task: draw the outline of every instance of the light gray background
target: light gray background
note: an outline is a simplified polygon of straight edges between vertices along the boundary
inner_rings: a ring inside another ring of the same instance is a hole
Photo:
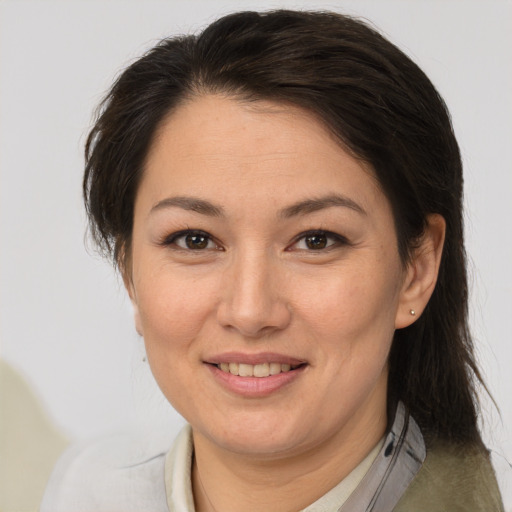
[[[329,2],[209,1],[40,1],[8,0],[0,3],[0,354],[22,373],[38,394],[54,421],[73,440],[136,426],[176,428],[182,420],[166,404],[142,360],[143,347],[132,326],[131,311],[121,283],[108,264],[84,249],[85,220],[81,202],[82,148],[94,108],[117,72],[163,36],[197,30],[223,13],[246,8],[299,7],[331,9],[368,18],[407,53],[427,72],[449,105],[464,158],[466,178],[466,235],[471,268],[471,315],[477,350],[488,385],[501,411],[501,418],[487,398],[483,398],[485,440],[492,449],[508,507],[512,505],[512,485],[505,482],[505,457],[512,461],[512,227],[512,156],[512,5],[511,1],[425,0],[364,0]]]

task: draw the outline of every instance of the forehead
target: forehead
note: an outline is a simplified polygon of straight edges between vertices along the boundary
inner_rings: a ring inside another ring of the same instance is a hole
[[[353,199],[369,207],[378,199],[382,202],[383,196],[378,183],[370,166],[350,155],[333,137],[327,128],[312,114],[300,108],[264,101],[249,102],[216,95],[207,95],[192,99],[181,105],[167,117],[158,130],[147,158],[140,192],[150,196],[153,202],[160,200],[163,195],[215,195],[218,200],[234,201],[249,197],[253,200],[258,198],[277,203],[306,196],[324,195],[337,192],[353,196]]]
[[[279,153],[287,150],[318,151],[327,143],[334,148],[342,148],[341,142],[333,136],[320,118],[308,110],[289,104],[263,100],[249,100],[217,94],[209,94],[190,98],[177,106],[163,121],[157,131],[150,151],[157,149],[162,138],[168,138],[164,143],[168,145],[170,136],[174,138],[172,149],[177,150],[199,149],[204,152],[209,147],[216,153],[224,150],[235,156],[257,156],[263,150]],[[187,138],[193,132],[195,137]]]

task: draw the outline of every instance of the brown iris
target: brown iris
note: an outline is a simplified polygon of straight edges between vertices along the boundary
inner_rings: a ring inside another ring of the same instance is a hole
[[[313,250],[324,249],[327,245],[328,239],[325,234],[313,234],[305,237],[305,243],[308,248]]]
[[[194,233],[188,234],[185,238],[185,243],[188,248],[193,250],[204,249],[208,246],[209,238],[201,234]]]

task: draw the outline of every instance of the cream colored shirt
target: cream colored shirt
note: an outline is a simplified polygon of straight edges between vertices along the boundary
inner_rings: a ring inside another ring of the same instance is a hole
[[[165,484],[168,508],[170,512],[195,512],[191,483],[191,474],[193,451],[192,432],[188,424],[179,434],[171,450],[167,453],[165,461]],[[316,501],[300,512],[332,512],[337,511],[359,484],[369,469],[384,444],[384,437],[379,442],[356,468],[336,486]]]
[[[173,432],[152,432],[142,436],[136,433],[116,434],[97,440],[75,444],[68,449],[59,460],[52,474],[40,508],[40,512],[139,512],[143,511],[162,512],[194,512],[190,478],[193,457],[191,432],[188,426],[179,436],[170,453],[169,448],[175,436]],[[425,462],[426,450],[420,429],[403,404],[399,402],[392,426],[385,439],[352,474],[318,501],[306,508],[306,512],[318,511],[357,512],[368,510],[379,512],[393,512]],[[428,478],[432,471],[426,467],[422,474],[428,476],[420,491],[426,494],[432,490]],[[406,510],[432,510],[415,504]],[[451,499],[454,485],[447,484],[445,489]],[[476,492],[468,494],[472,497],[480,495],[481,487],[473,486]],[[499,508],[481,508],[477,510],[503,510]],[[411,494],[417,497],[420,493],[416,491]],[[473,510],[467,507],[463,510]]]

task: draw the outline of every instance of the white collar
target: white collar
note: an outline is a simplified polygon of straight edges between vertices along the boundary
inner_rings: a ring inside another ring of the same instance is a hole
[[[165,468],[165,482],[168,506],[170,512],[195,512],[191,483],[191,472],[193,453],[192,429],[187,424],[182,430],[176,439],[172,448],[166,455]],[[316,501],[301,511],[304,512],[330,512],[337,511],[345,502],[365,476],[384,444],[383,437],[359,465],[337,485]]]

